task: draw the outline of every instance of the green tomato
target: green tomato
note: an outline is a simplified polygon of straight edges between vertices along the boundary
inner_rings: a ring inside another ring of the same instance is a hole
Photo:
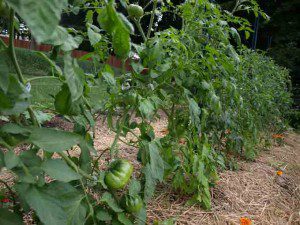
[[[124,195],[121,200],[121,206],[129,213],[135,213],[141,210],[142,206],[143,206],[143,202],[142,198],[138,195],[130,196],[132,195]]]
[[[111,163],[111,164],[106,174],[104,179],[105,183],[109,189],[116,190],[125,187],[129,180],[131,176],[133,171],[133,167],[131,163],[129,161],[122,159],[118,159]]]
[[[142,17],[144,15],[144,11],[142,7],[138,5],[134,4],[130,4],[127,8],[127,11],[130,17],[138,19]]]

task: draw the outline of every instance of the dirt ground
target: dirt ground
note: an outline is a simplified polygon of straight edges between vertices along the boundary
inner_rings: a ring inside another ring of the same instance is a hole
[[[267,151],[262,151],[259,157],[253,162],[239,162],[239,171],[224,171],[220,173],[220,179],[216,186],[211,190],[212,198],[212,210],[206,211],[196,205],[190,206],[185,205],[187,197],[181,196],[172,190],[170,186],[166,183],[159,186],[155,196],[148,206],[148,216],[149,224],[153,224],[154,221],[173,220],[174,224],[191,225],[231,225],[240,224],[240,218],[245,217],[250,219],[253,225],[283,225],[287,224],[296,225],[300,225],[300,135],[293,132],[289,132],[284,135],[284,145],[275,145]],[[95,137],[95,147],[99,155],[102,154],[100,165],[104,165],[106,161],[111,159],[107,150],[114,141],[114,133],[109,130],[106,123],[100,119],[97,123]],[[119,156],[128,159],[132,161],[137,170],[140,166],[136,159],[137,150],[119,141]],[[153,124],[157,135],[161,137],[166,126],[166,121],[162,119]],[[54,127],[61,127],[67,130],[73,126],[58,119],[57,121],[52,121],[49,126]],[[277,175],[277,171],[284,172],[281,176]],[[130,135],[128,138],[133,139]]]

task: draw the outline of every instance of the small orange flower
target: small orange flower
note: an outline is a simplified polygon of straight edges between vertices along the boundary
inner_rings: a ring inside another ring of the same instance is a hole
[[[277,170],[277,175],[280,176],[282,176],[283,172],[284,171],[279,170],[278,172]]]
[[[225,132],[225,134],[231,134],[231,130],[230,129],[226,129]]]
[[[240,219],[240,225],[251,225],[251,220],[249,218],[243,217],[241,218]]]
[[[167,135],[169,132],[167,128],[164,129],[159,132],[164,135]]]
[[[277,139],[283,139],[284,137],[284,135],[282,134],[274,134],[273,133],[272,138]]]
[[[183,138],[182,137],[179,141],[179,143],[183,145],[186,144],[186,140]]]

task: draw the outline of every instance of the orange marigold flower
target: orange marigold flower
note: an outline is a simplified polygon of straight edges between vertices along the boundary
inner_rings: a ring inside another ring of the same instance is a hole
[[[251,220],[249,218],[243,217],[241,218],[240,219],[240,225],[251,225]]]
[[[280,176],[282,176],[283,172],[284,171],[279,170],[278,172],[277,170],[277,175]]]
[[[186,142],[187,141],[183,138],[182,137],[179,141],[180,144],[185,144]]]
[[[169,132],[167,128],[164,129],[159,132],[164,135],[167,135]]]
[[[273,133],[272,138],[277,139],[283,139],[284,137],[284,135],[282,134],[274,134]]]

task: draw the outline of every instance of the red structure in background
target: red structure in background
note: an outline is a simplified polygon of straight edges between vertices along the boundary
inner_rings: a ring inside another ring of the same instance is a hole
[[[14,45],[19,48],[21,48],[30,49],[31,43],[31,41],[25,40],[21,40],[15,39],[14,41]],[[117,68],[121,68],[122,66],[122,62],[114,56],[110,56],[108,60],[107,59],[107,64]],[[52,47],[51,45],[45,44],[36,44],[34,49],[31,49],[35,51],[40,51],[47,52],[51,51]],[[78,50],[73,50],[72,55],[72,57],[76,58],[80,58],[85,55],[89,53],[89,52]],[[126,63],[126,70],[128,71],[132,70],[129,60],[127,60]],[[7,45],[9,42],[9,38],[5,36],[0,36],[0,37]]]

